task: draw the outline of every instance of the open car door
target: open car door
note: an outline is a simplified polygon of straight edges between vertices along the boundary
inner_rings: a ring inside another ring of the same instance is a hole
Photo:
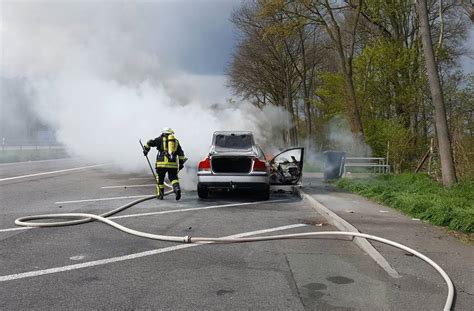
[[[283,151],[270,160],[271,171],[270,180],[270,185],[295,185],[301,183],[303,169],[304,149],[303,147],[293,147],[295,148],[290,148]]]

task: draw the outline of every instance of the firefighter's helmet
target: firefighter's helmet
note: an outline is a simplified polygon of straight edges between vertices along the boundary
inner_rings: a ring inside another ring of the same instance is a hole
[[[162,131],[162,134],[168,134],[166,135],[173,134],[174,134],[174,132],[171,128],[167,127],[164,127]]]

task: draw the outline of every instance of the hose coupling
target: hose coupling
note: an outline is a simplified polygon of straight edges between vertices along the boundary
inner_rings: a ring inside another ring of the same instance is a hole
[[[189,236],[185,236],[184,239],[184,243],[191,243],[191,236],[187,235]]]

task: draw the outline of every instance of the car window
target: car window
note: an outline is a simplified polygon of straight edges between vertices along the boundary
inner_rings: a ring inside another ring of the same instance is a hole
[[[283,153],[277,156],[274,160],[275,164],[288,163],[293,163],[298,164],[301,160],[302,154],[302,150],[300,149],[294,149]]]
[[[251,135],[245,134],[233,134],[227,135],[221,134],[217,134],[215,138],[215,146],[219,148],[238,149],[248,149],[252,148],[253,144],[253,139]]]

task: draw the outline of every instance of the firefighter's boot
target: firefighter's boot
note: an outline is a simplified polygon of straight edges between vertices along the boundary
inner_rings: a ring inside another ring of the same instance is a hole
[[[158,187],[157,188],[157,199],[162,200],[163,200],[164,196],[164,188]]]
[[[181,191],[179,183],[175,183],[174,185],[173,183],[173,190],[176,196],[176,200],[180,200],[181,196]]]

